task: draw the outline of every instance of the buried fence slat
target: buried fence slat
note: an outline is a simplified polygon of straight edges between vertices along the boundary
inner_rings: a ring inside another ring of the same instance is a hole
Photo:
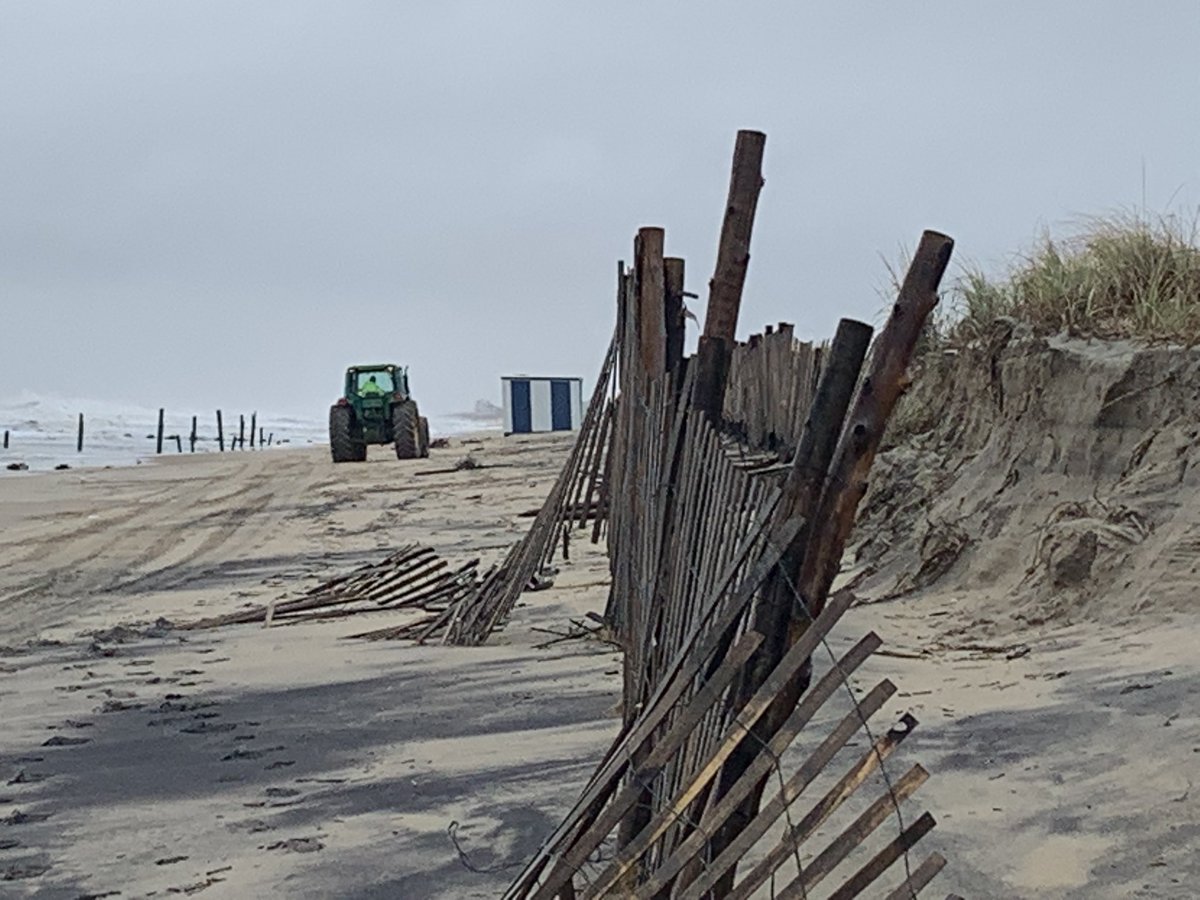
[[[930,813],[925,812],[828,897],[828,900],[852,900],[857,897],[881,875],[899,858],[915,846],[917,842],[935,826],[936,821]]]
[[[800,822],[788,828],[780,842],[743,878],[729,895],[728,900],[744,900],[752,895],[755,889],[767,880],[782,863],[828,819],[895,750],[916,724],[909,715],[901,723],[904,728],[894,728],[869,748],[854,767],[814,806],[808,811]],[[822,871],[822,866],[828,865],[830,871],[929,777],[921,766],[914,766],[863,814],[803,870],[805,890],[811,889],[828,871]],[[701,889],[707,879],[697,881],[687,896]]]
[[[934,852],[919,865],[904,882],[886,896],[885,900],[910,900],[918,894],[946,866],[946,860],[940,853]],[[952,893],[946,900],[963,900]]]
[[[534,900],[549,900],[587,859],[595,849],[619,823],[631,807],[636,803],[641,792],[641,783],[650,781],[683,743],[703,714],[721,695],[762,640],[762,635],[748,631],[725,658],[712,676],[680,712],[677,718],[646,755],[639,769],[631,773],[630,784],[621,789],[584,831],[559,858],[548,877],[533,895]]]
[[[876,712],[896,690],[891,681],[883,680],[841,722],[785,783],[778,794],[745,827],[728,846],[742,845],[741,853],[729,854],[734,862],[759,839],[788,807],[846,744],[862,724],[863,720]],[[635,896],[639,898],[651,898],[703,850],[708,834],[736,811],[738,803],[755,787],[756,780],[745,775],[727,795],[706,810],[697,829],[669,858],[656,869],[654,877],[639,889]]]
[[[607,869],[591,884],[585,898],[599,897],[619,880],[653,844],[684,812],[709,784],[728,756],[740,743],[752,722],[744,721],[741,713],[728,730],[724,740],[714,751],[670,804],[626,847],[622,849]],[[747,785],[767,772],[777,759],[850,673],[857,669],[882,642],[872,632],[846,654],[805,697],[792,716],[756,761],[757,765],[744,776]],[[705,834],[696,830],[676,852],[682,852],[686,845],[700,850]],[[804,664],[805,656],[791,661],[797,669]],[[749,703],[743,712],[749,718],[753,713],[753,708]],[[691,858],[691,853],[677,861],[681,867]],[[759,704],[769,704],[769,699],[758,698]]]
[[[858,847],[890,816],[896,812],[898,805],[914,793],[930,776],[921,766],[913,766],[903,777],[892,785],[889,791],[878,798],[819,854],[779,893],[779,897],[804,897]],[[773,872],[804,838],[800,837],[793,840],[786,839],[782,855],[775,854],[771,871]],[[749,897],[750,891],[743,893],[739,890],[730,896]]]
[[[890,681],[885,680],[874,688],[807,759],[785,784],[780,793],[758,813],[757,817],[728,844],[743,846],[740,853],[730,855],[734,863],[754,843],[846,743],[862,724],[862,720],[873,714],[896,690]],[[637,897],[653,897],[671,881],[702,850],[716,827],[724,823],[756,786],[762,776],[748,771],[726,794],[705,810],[698,827],[656,870],[653,877],[638,889]],[[823,703],[822,699],[815,703],[808,717]],[[768,766],[775,763],[775,757],[767,757]],[[840,684],[840,679],[834,679],[833,688]]]

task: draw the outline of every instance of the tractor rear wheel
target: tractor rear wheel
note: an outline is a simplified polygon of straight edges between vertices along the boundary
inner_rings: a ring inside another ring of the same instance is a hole
[[[345,406],[332,406],[330,412],[330,444],[333,462],[364,461],[366,448],[355,425],[352,408]]]
[[[421,456],[420,419],[416,403],[410,399],[394,406],[392,414],[392,419],[395,451],[398,459],[414,459]]]
[[[421,416],[419,419],[419,435],[420,441],[419,452],[420,458],[427,458],[429,455],[430,443],[429,426],[427,417]]]

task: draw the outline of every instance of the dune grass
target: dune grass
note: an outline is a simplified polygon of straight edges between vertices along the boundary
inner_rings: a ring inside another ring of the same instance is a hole
[[[1102,338],[1126,338],[1194,344],[1200,342],[1200,250],[1196,219],[1188,222],[1173,216],[1151,217],[1141,213],[1122,213],[1085,220],[1073,235],[1057,239],[1047,234],[997,279],[976,268],[968,269],[951,288],[949,308],[936,325],[940,337],[951,345],[969,342],[986,334],[998,317],[1009,317],[1032,326],[1037,333],[1059,333]]]

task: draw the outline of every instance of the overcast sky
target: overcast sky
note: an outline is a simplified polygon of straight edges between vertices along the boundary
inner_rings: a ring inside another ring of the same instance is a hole
[[[248,405],[324,416],[348,363],[377,360],[409,363],[415,392],[427,411],[449,413],[498,396],[501,373],[594,375],[612,328],[616,260],[630,257],[633,233],[643,224],[666,227],[668,253],[687,258],[688,289],[704,295],[711,272],[737,128],[766,131],[765,175],[740,330],[788,319],[803,335],[826,337],[842,314],[877,321],[888,260],[932,227],[957,238],[956,258],[998,267],[1045,226],[1058,227],[1080,215],[1142,204],[1193,212],[1200,204],[1200,2],[901,3],[508,2],[59,2],[0,2],[0,398],[28,389],[157,405]]]

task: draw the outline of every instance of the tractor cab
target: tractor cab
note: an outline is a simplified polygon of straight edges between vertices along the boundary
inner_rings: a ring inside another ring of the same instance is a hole
[[[397,399],[406,399],[408,395],[407,384],[407,368],[391,365],[373,366],[353,367],[347,370],[344,396],[348,399],[355,397],[375,397],[386,394],[398,393],[403,396]]]

